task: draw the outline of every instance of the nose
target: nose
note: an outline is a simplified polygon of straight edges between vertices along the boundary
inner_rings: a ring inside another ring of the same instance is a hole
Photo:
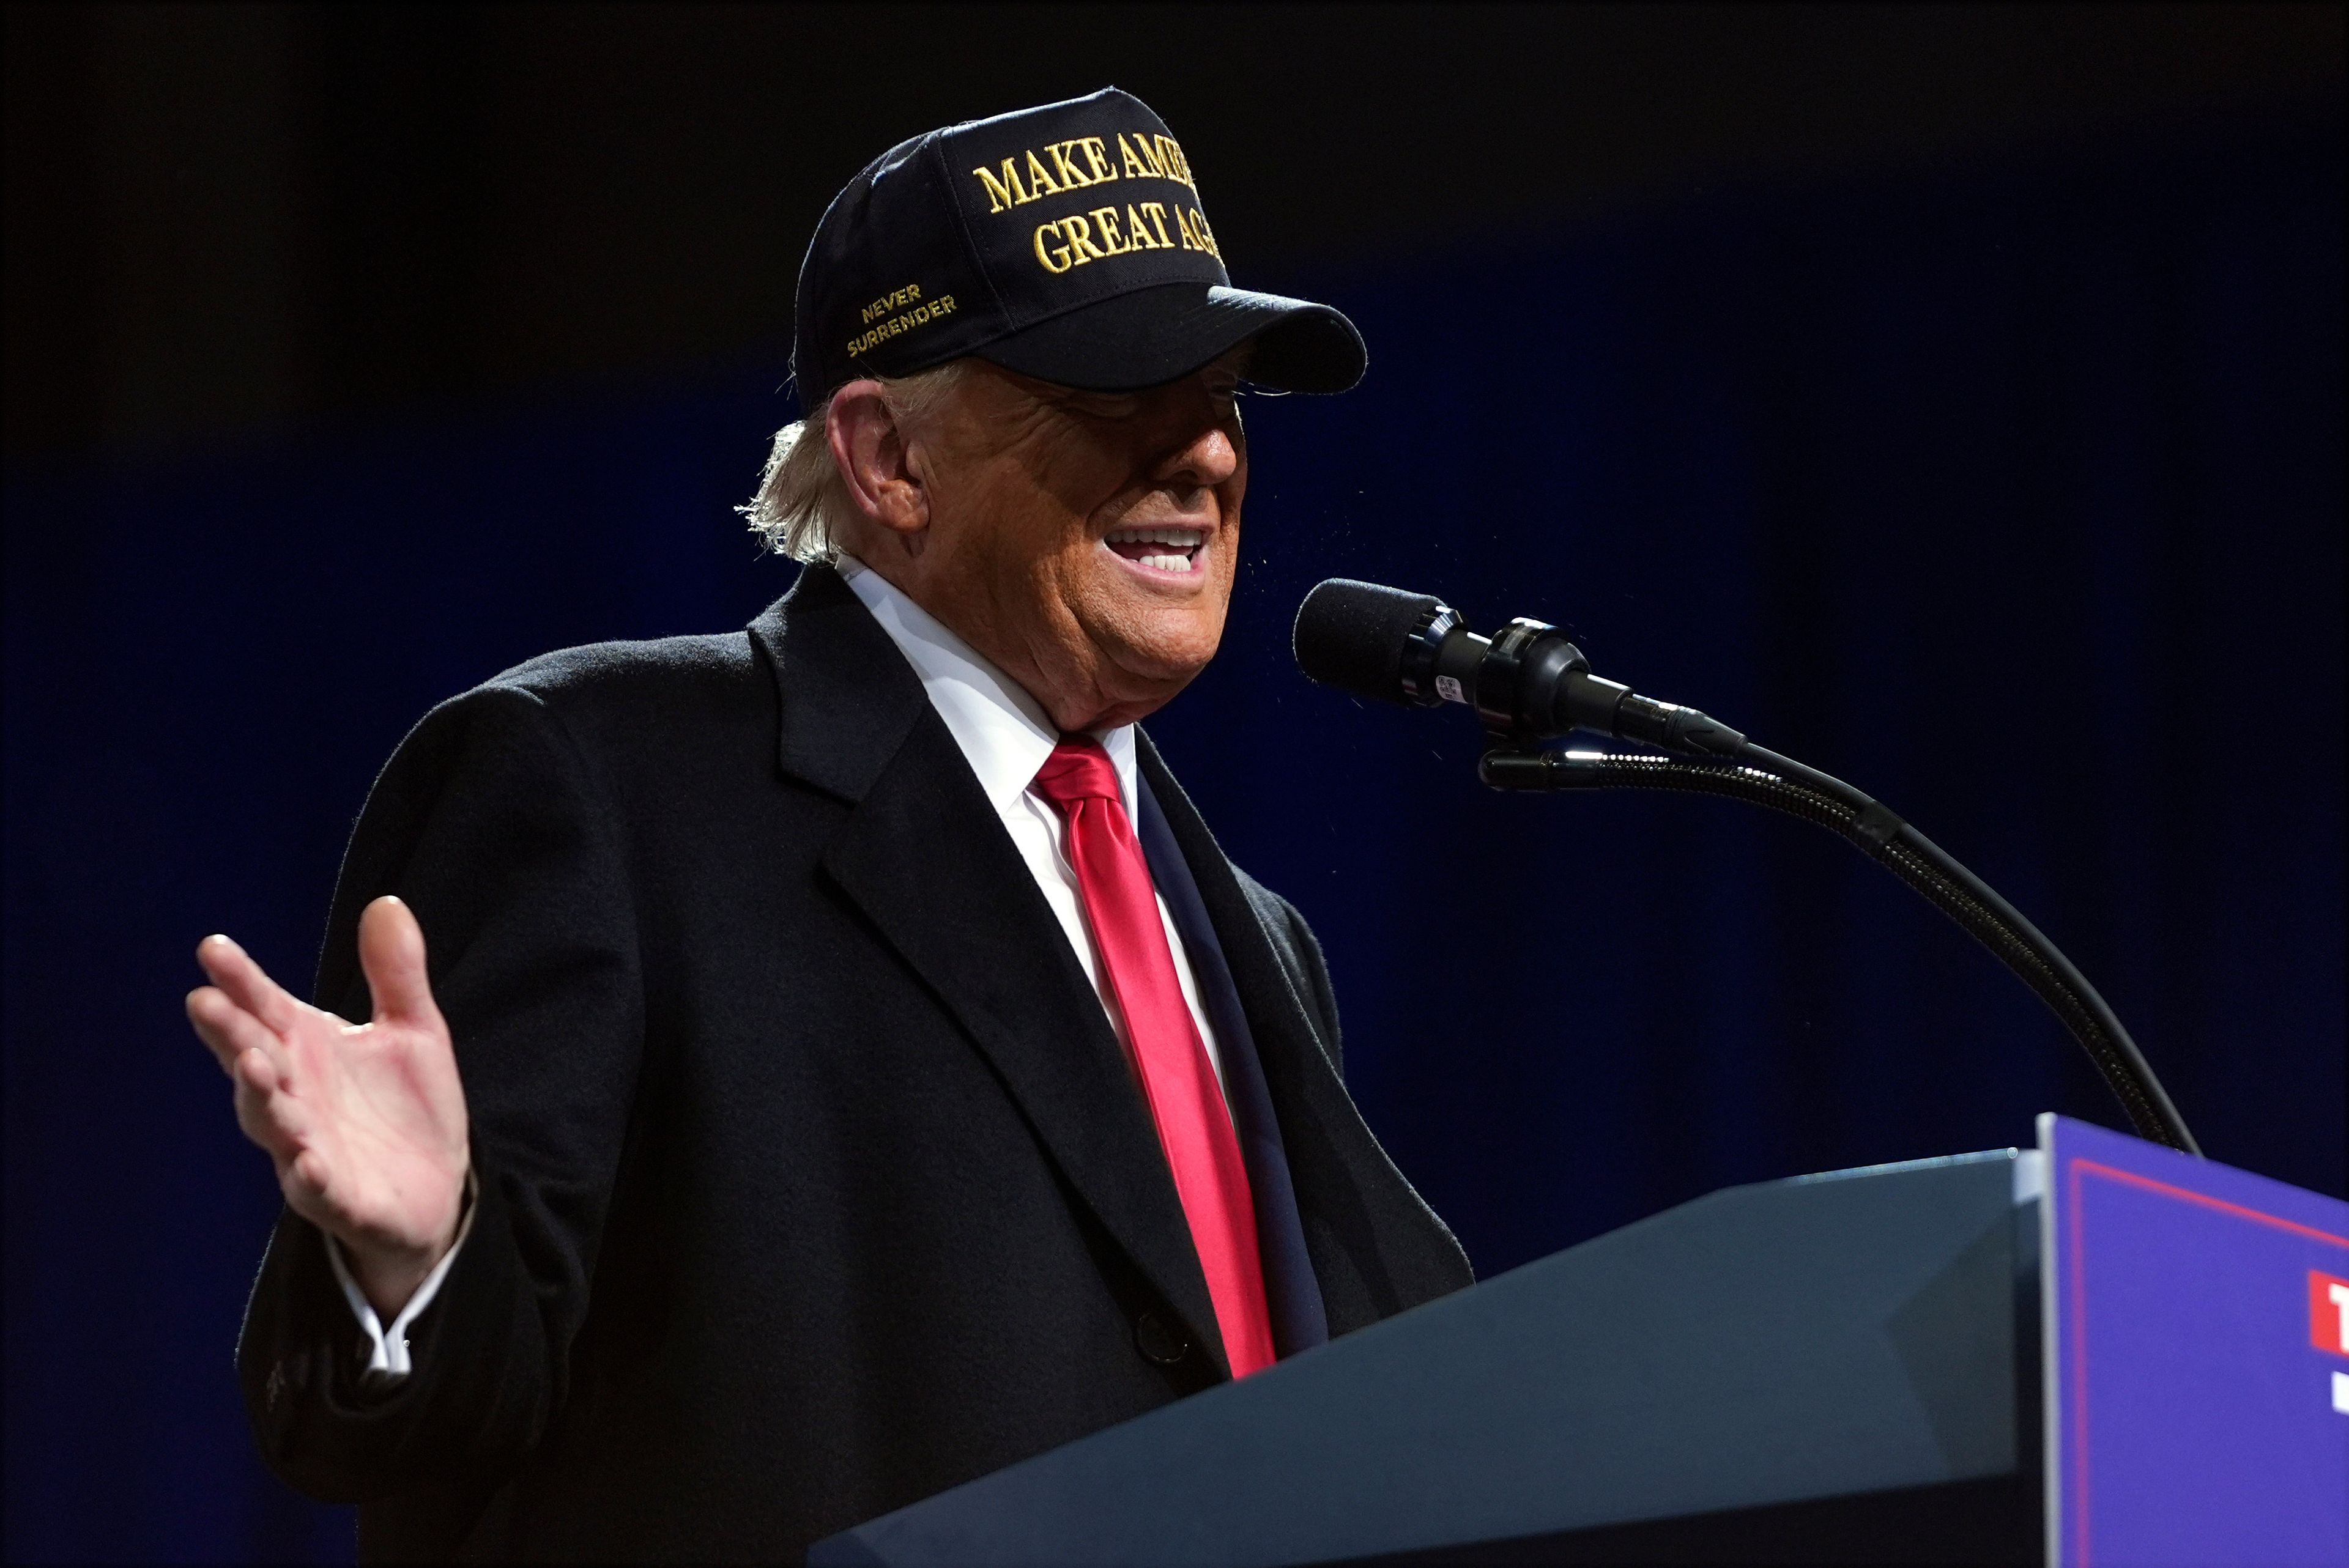
[[[1153,478],[1162,484],[1188,488],[1214,488],[1226,482],[1239,469],[1240,455],[1230,430],[1220,421],[1206,424],[1187,443],[1168,457]]]

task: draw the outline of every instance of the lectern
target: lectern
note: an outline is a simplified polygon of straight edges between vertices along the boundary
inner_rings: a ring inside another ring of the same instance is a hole
[[[2041,1117],[2038,1146],[1735,1187],[1681,1206],[1226,1385],[859,1526],[812,1549],[817,1566],[1037,1565],[1760,1562],[2340,1564],[2349,1561],[2349,1204],[2077,1122]]]

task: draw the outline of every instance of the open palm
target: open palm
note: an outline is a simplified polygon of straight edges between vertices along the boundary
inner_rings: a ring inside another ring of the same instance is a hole
[[[397,1312],[449,1248],[457,1231],[469,1168],[468,1115],[448,1028],[429,992],[421,928],[404,903],[387,896],[369,904],[359,922],[359,954],[375,1005],[372,1021],[357,1026],[291,996],[225,935],[206,937],[196,956],[213,984],[190,993],[186,1009],[195,1030],[233,1081],[237,1119],[248,1137],[270,1154],[288,1205],[340,1242],[357,1280],[380,1313]]]

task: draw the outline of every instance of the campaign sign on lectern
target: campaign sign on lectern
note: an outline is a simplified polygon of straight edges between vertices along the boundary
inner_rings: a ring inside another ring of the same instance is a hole
[[[2349,1564],[2349,1203],[2049,1114],[2038,1125],[2048,1184],[2042,1213],[2045,1290],[2048,1560],[2061,1568],[2158,1568],[2170,1564]]]

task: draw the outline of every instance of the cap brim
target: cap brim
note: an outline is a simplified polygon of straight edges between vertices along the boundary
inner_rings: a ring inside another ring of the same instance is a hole
[[[974,356],[1015,372],[1064,386],[1100,391],[1123,391],[1161,385],[1200,369],[1246,340],[1257,340],[1246,374],[1247,381],[1276,390],[1326,394],[1346,391],[1359,382],[1367,364],[1361,334],[1341,312],[1314,302],[1185,282],[1141,289],[1068,311],[972,351]]]

